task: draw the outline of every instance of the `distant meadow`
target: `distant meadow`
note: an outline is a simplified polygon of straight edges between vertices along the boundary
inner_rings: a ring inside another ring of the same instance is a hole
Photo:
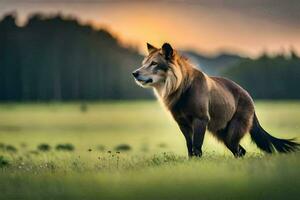
[[[299,153],[295,153],[288,155],[264,155],[250,140],[248,136],[241,142],[248,152],[245,158],[235,159],[227,149],[207,132],[201,159],[188,159],[183,136],[169,115],[160,108],[158,102],[149,101],[133,102],[115,102],[99,103],[95,102],[86,104],[83,110],[81,103],[62,103],[16,104],[12,103],[0,105],[0,172],[1,194],[4,199],[20,198],[25,199],[80,199],[84,198],[95,199],[131,199],[135,198],[152,199],[162,199],[185,198],[198,199],[201,191],[201,199],[231,198],[246,199],[281,199],[286,196],[282,191],[288,192],[291,199],[297,199],[299,195],[299,168],[300,164]],[[257,113],[264,127],[275,136],[285,138],[299,137],[300,104],[296,101],[282,101],[278,102],[261,101],[257,103]],[[219,188],[216,194],[215,189]]]

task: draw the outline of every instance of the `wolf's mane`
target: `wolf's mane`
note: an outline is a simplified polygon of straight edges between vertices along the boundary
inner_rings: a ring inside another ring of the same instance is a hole
[[[167,77],[165,83],[160,92],[160,97],[164,103],[168,108],[172,107],[177,101],[182,94],[189,88],[193,79],[192,72],[193,67],[191,63],[189,62],[187,58],[180,55],[176,52],[174,56],[175,56],[174,61],[173,63],[170,63],[170,69],[167,73]]]

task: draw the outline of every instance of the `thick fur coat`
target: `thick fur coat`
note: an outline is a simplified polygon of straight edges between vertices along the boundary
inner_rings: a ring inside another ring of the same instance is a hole
[[[256,116],[253,101],[250,95],[242,87],[230,80],[219,77],[211,77],[191,65],[186,58],[185,58],[172,48],[170,44],[166,43],[160,48],[156,48],[148,44],[149,55],[144,60],[142,66],[133,73],[135,79],[138,84],[144,87],[153,87],[157,96],[171,113],[178,124],[180,129],[185,137],[189,156],[201,156],[204,136],[207,129],[217,138],[224,143],[229,150],[237,157],[245,156],[246,150],[239,144],[241,139],[246,133],[250,132],[251,137],[258,147],[267,153],[271,153],[276,151],[284,153],[295,151],[300,145],[292,140],[287,140],[276,138],[267,133],[260,125]]]

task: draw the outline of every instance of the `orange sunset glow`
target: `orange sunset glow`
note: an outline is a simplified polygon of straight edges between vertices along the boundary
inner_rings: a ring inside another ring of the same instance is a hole
[[[275,6],[266,4],[260,5],[259,0],[254,7],[248,9],[247,5],[237,3],[218,1],[211,3],[208,1],[167,1],[163,2],[157,1],[152,2],[148,1],[74,1],[55,1],[39,0],[37,1],[5,1],[0,3],[0,15],[10,11],[17,11],[19,17],[20,23],[24,23],[28,15],[35,12],[54,13],[61,13],[74,16],[78,18],[84,23],[89,23],[98,28],[106,28],[119,38],[123,43],[137,46],[141,51],[145,51],[145,43],[148,42],[158,46],[167,41],[173,44],[178,48],[183,49],[192,49],[213,54],[222,51],[231,51],[255,57],[265,51],[270,53],[283,52],[287,52],[292,48],[299,52],[300,50],[300,24],[294,19],[298,14],[293,15],[293,9],[289,15],[287,11],[279,9]],[[290,9],[283,6],[282,9]]]

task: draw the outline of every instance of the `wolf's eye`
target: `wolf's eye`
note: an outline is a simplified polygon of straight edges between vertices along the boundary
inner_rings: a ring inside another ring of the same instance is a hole
[[[168,69],[169,68],[165,65],[161,64],[156,64],[154,68],[152,69],[156,72],[161,71],[165,71],[165,73]]]
[[[153,61],[152,61],[150,65],[150,66],[154,66],[158,64],[157,63]]]

